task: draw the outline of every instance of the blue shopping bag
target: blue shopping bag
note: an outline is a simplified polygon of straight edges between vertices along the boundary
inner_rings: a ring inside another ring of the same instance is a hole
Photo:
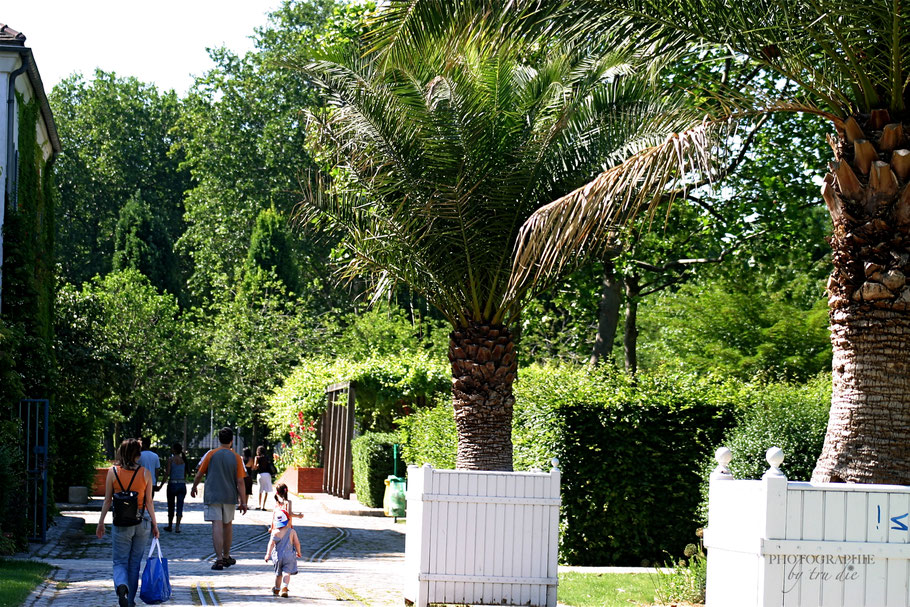
[[[141,579],[140,599],[147,604],[157,604],[169,600],[171,593],[167,560],[162,558],[159,540],[154,537]],[[152,555],[157,547],[157,556]]]

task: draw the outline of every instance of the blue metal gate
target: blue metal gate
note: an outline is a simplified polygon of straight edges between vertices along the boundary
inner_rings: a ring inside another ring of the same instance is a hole
[[[25,498],[29,528],[29,541],[46,543],[48,487],[49,425],[49,401],[45,399],[24,399],[19,402],[20,437],[19,444],[22,449],[22,458],[26,469]]]

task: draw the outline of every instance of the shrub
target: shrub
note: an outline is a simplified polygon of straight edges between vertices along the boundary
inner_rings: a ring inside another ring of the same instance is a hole
[[[454,469],[456,460],[457,436],[452,403],[450,398],[440,398],[434,406],[422,409],[406,417],[398,419],[399,435],[402,447],[402,456],[409,465],[421,465],[428,463],[436,468],[445,469]]]
[[[562,472],[561,561],[579,565],[640,564],[642,560],[662,560],[665,552],[680,553],[695,531],[699,501],[699,465],[732,422],[740,390],[731,384],[675,376],[639,375],[637,383],[625,375],[607,370],[593,371],[583,366],[532,366],[523,368],[515,388],[516,403],[513,420],[514,465],[516,469],[550,468],[550,458],[559,457]],[[445,403],[400,420],[405,459],[410,463],[452,468],[454,461],[456,439],[451,404]]]
[[[19,424],[13,421],[0,421],[0,461],[5,462],[0,468],[0,555],[12,553],[23,549],[27,546],[28,522],[25,517],[24,488],[25,483],[24,472],[25,463],[23,462],[20,447]]]
[[[359,427],[366,431],[391,431],[395,429],[394,419],[419,408],[423,403],[432,402],[442,392],[448,393],[450,382],[449,370],[445,364],[422,353],[402,353],[395,357],[378,357],[356,362],[343,359],[309,359],[302,362],[269,399],[265,416],[267,422],[272,429],[271,439],[285,445],[293,445],[293,437],[290,433],[302,420],[317,421],[326,409],[325,387],[332,383],[348,381],[354,382],[357,396],[355,414]]]
[[[723,442],[733,453],[730,469],[736,479],[759,479],[769,467],[765,459],[766,450],[773,446],[779,447],[785,452],[785,460],[781,468],[790,480],[809,480],[822,449],[831,401],[831,374],[821,374],[804,385],[794,384],[770,384],[750,386],[746,396],[749,405],[743,410],[738,422],[725,436]]]
[[[386,478],[395,472],[395,463],[393,455],[393,445],[398,442],[396,435],[391,433],[367,433],[353,440],[352,445],[354,483],[358,500],[364,505],[375,508],[382,507]],[[404,463],[399,453],[398,463],[398,474],[402,476],[406,473]]]

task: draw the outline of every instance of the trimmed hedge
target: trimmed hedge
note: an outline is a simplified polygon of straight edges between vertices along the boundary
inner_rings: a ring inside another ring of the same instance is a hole
[[[352,440],[353,470],[354,483],[358,501],[369,507],[377,508],[382,507],[385,488],[385,481],[388,476],[394,474],[393,445],[399,441],[397,435],[390,433],[367,433]],[[398,469],[398,474],[403,477],[407,471],[405,465],[399,454]]]
[[[562,496],[560,560],[575,565],[639,565],[644,561],[665,561],[667,552],[678,553],[694,538],[700,494],[701,463],[733,422],[740,391],[732,384],[686,377],[638,375],[637,383],[624,374],[578,366],[536,366],[524,367],[515,386],[516,403],[513,421],[514,469],[550,469],[550,458],[559,457],[562,474]],[[410,463],[449,467],[454,460],[455,430],[450,403],[401,419],[405,459]]]

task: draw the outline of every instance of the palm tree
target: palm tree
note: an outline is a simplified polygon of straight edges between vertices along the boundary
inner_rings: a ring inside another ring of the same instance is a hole
[[[348,276],[372,276],[377,296],[402,283],[434,305],[452,325],[449,355],[458,443],[457,467],[470,469],[511,470],[512,385],[518,369],[513,330],[524,299],[547,285],[539,280],[510,289],[513,273],[515,244],[522,224],[536,209],[582,185],[591,175],[637,151],[650,147],[691,118],[678,96],[659,94],[645,81],[631,76],[630,54],[598,45],[533,45],[490,38],[477,31],[457,44],[437,38],[411,48],[401,59],[378,54],[298,65],[304,76],[322,86],[334,108],[310,116],[314,150],[330,173],[306,195],[304,219],[320,217],[345,230],[351,259],[346,268]],[[564,269],[574,265],[575,252],[550,251]]]
[[[818,0],[581,0],[553,9],[530,4],[529,22],[561,28],[570,35],[594,36],[633,22],[650,43],[659,38],[670,53],[693,47],[699,53],[706,45],[728,50],[727,60],[747,60],[758,70],[779,74],[783,86],[770,94],[745,90],[726,92],[713,107],[715,114],[664,143],[604,172],[582,188],[537,211],[522,229],[520,255],[544,261],[532,269],[535,275],[547,276],[560,270],[559,260],[548,259],[546,251],[589,251],[594,249],[600,230],[652,200],[655,193],[679,186],[667,177],[684,175],[687,158],[707,153],[717,140],[712,133],[735,121],[775,111],[806,111],[829,118],[834,128],[829,140],[834,157],[820,191],[832,218],[832,272],[828,284],[833,360],[833,398],[825,444],[813,475],[814,481],[910,484],[910,289],[905,278],[910,272],[910,122],[907,105],[910,94],[910,28],[906,5],[896,0],[867,0],[860,4]],[[513,286],[520,289],[531,272],[525,269],[513,276]]]

